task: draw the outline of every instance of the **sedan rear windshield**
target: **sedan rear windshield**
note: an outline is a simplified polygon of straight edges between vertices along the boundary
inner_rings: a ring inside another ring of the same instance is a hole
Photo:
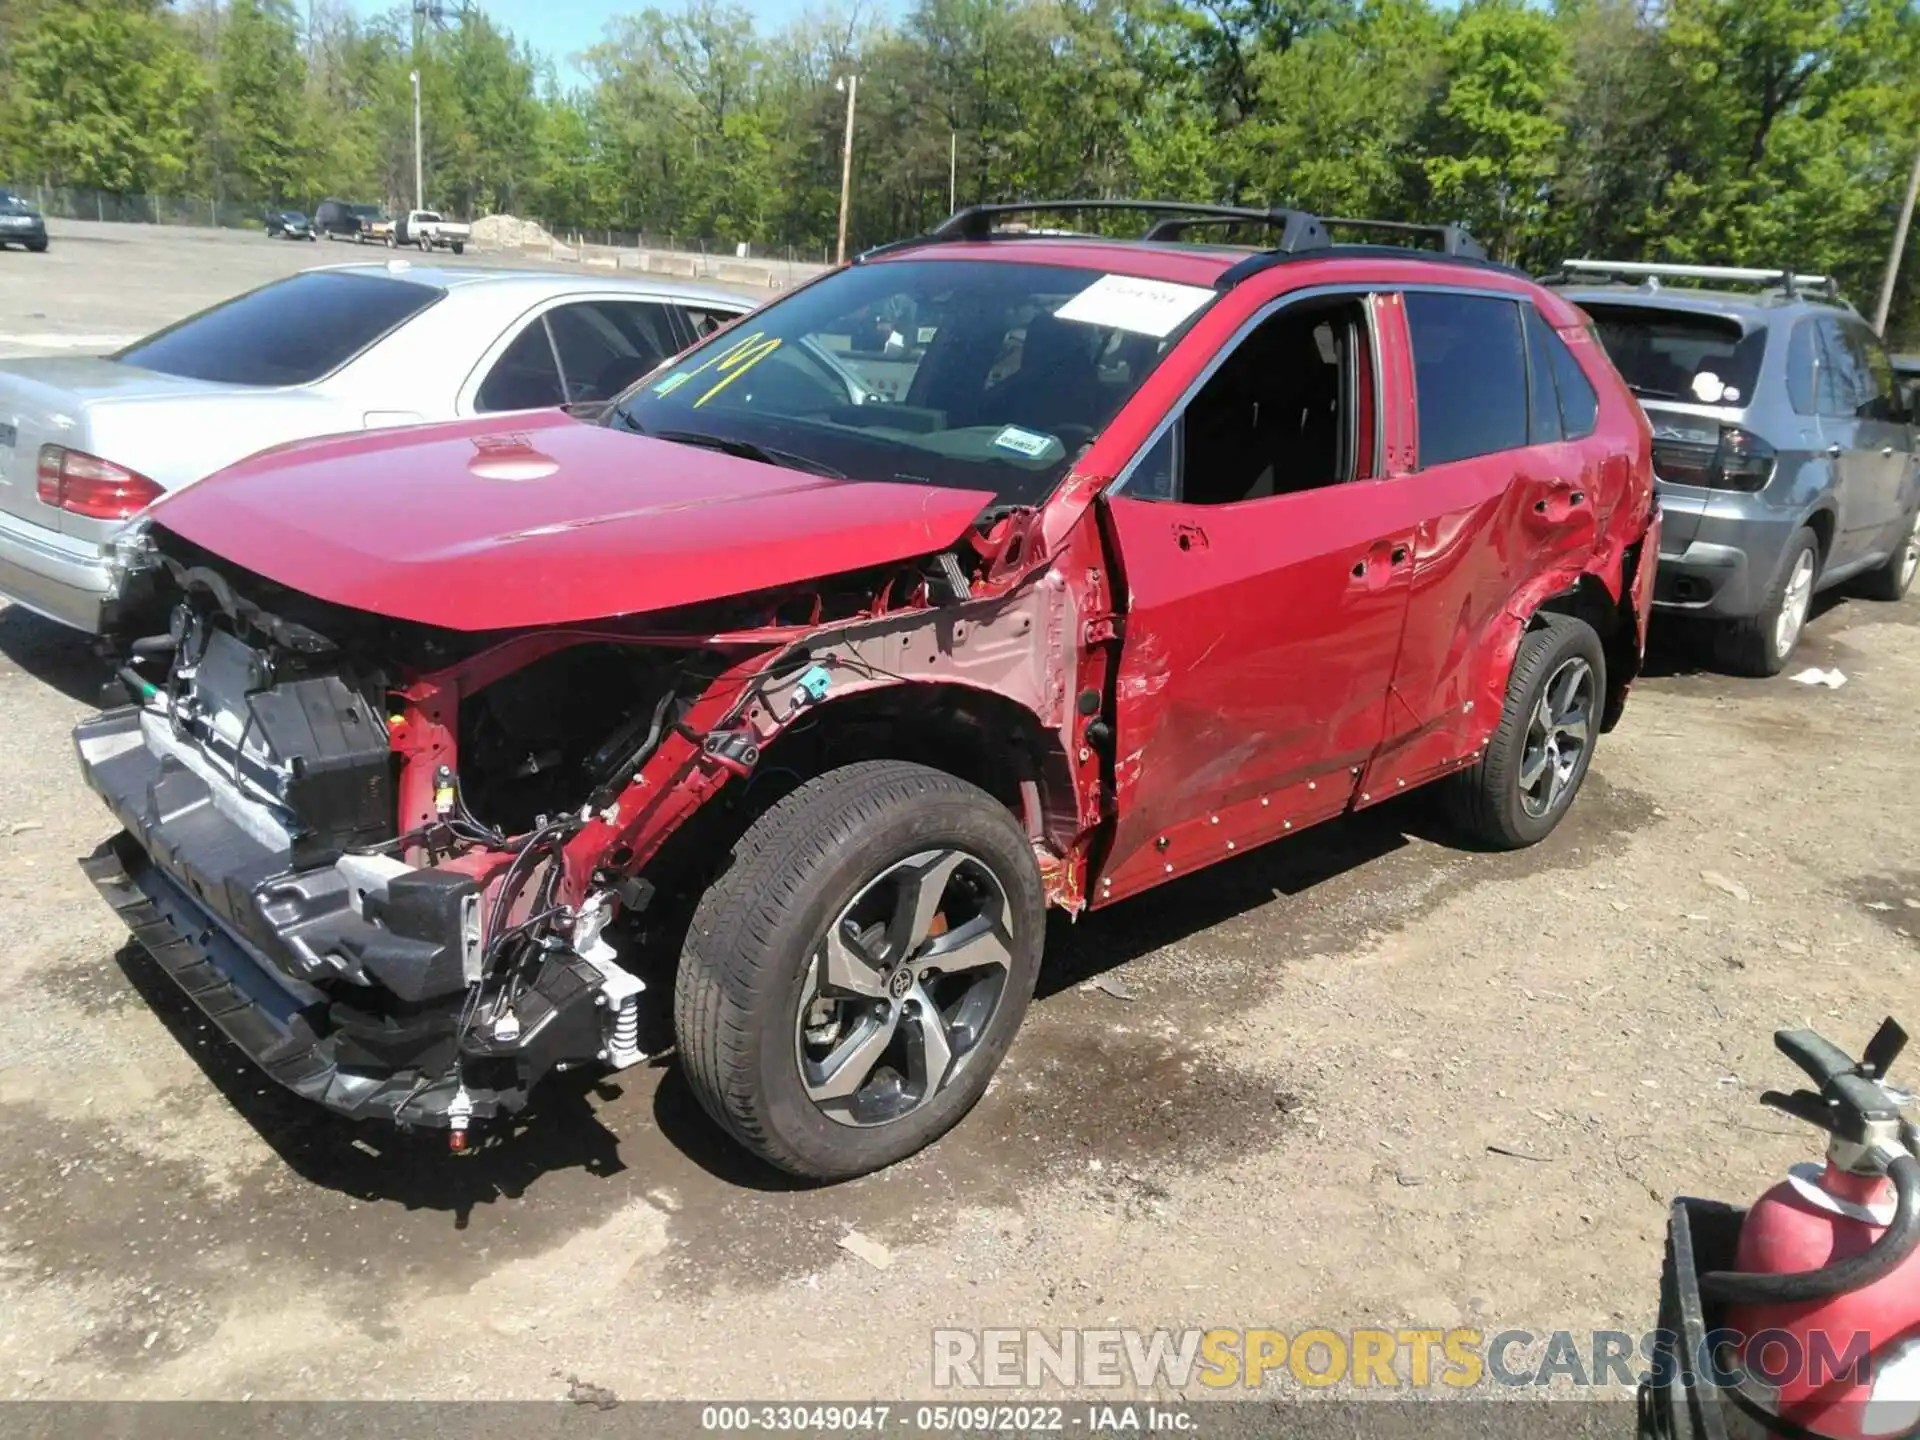
[[[1731,317],[1650,306],[1587,303],[1582,306],[1594,321],[1603,346],[1632,391],[1643,399],[1745,407],[1752,399],[1765,345],[1766,329],[1758,327],[1750,333]]]
[[[414,282],[332,271],[302,273],[234,298],[133,344],[113,357],[124,363],[167,374],[218,383],[268,387],[308,384],[334,371],[445,294],[438,288]]]
[[[900,260],[850,267],[752,314],[628,394],[609,416],[609,423],[815,472],[861,480],[935,484],[994,491],[1006,503],[1030,505],[1044,498],[1212,299],[1213,290],[1073,267],[969,260]]]

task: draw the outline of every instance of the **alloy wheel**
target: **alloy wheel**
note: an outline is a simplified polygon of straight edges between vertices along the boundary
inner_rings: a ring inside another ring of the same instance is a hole
[[[1531,716],[1518,778],[1522,807],[1535,819],[1548,815],[1564,801],[1591,742],[1596,684],[1593,670],[1585,659],[1575,655],[1565,660],[1550,677]]]
[[[979,857],[955,848],[920,852],[891,865],[863,887],[836,917],[815,949],[795,1015],[795,1055],[806,1094],[823,1113],[841,1124],[864,1127],[891,1123],[923,1107],[960,1074],[1000,1008],[1012,964],[1011,907],[1002,883]]]
[[[1811,549],[1803,549],[1797,558],[1788,580],[1774,627],[1775,655],[1784,660],[1794,649],[1808,614],[1813,590],[1815,559]]]

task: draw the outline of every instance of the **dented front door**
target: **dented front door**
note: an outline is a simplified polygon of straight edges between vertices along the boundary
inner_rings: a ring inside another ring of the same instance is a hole
[[[1344,809],[1382,732],[1384,709],[1406,611],[1415,522],[1399,480],[1386,478],[1212,507],[1119,496],[1104,500],[1128,595],[1116,688],[1115,789],[1119,817],[1114,845],[1095,887],[1095,903],[1116,898]]]

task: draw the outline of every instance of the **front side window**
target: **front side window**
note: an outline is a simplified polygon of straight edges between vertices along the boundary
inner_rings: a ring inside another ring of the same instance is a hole
[[[992,491],[1007,504],[1038,504],[1215,296],[1211,289],[1109,274],[1079,267],[971,260],[900,260],[850,267],[768,306],[694,349],[615,407],[607,422],[669,439],[745,450],[853,479],[950,485]]]
[[[229,300],[135,343],[111,357],[123,363],[184,378],[247,386],[286,386],[310,383],[332,372],[443,296],[440,288],[415,282],[336,271],[313,271],[291,277]]]
[[[1514,301],[1476,295],[1435,291],[1408,293],[1405,304],[1414,360],[1420,465],[1428,467],[1527,446],[1529,433],[1528,364],[1522,333],[1521,305]]]
[[[1330,487],[1368,473],[1367,441],[1372,433],[1365,380],[1371,365],[1365,306],[1358,298],[1288,305],[1261,322],[1229,352],[1176,419],[1129,472],[1124,493],[1140,499],[1170,499],[1198,505],[1233,504]]]

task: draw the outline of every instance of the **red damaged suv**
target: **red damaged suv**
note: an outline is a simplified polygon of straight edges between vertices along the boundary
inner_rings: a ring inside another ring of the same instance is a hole
[[[1094,908],[1416,786],[1439,781],[1466,836],[1490,847],[1537,842],[1564,816],[1639,664],[1658,539],[1647,423],[1574,308],[1443,228],[1433,250],[1335,242],[1310,214],[1148,203],[1140,240],[1011,229],[1015,214],[1124,208],[1076,203],[963,210],[927,237],[877,250],[722,330],[618,396],[597,396],[565,343],[549,347],[573,407],[304,443],[263,454],[164,499],[122,551],[128,586],[154,621],[126,644],[125,701],[76,731],[84,772],[126,829],[86,863],[99,889],[202,1010],[279,1082],[341,1114],[447,1129],[455,1149],[557,1068],[632,1065],[666,1048],[667,991],[678,1064],[713,1119],[767,1162],[808,1178],[848,1177],[898,1160],[937,1138],[977,1101],[1012,1042],[1037,980],[1047,906]]]

